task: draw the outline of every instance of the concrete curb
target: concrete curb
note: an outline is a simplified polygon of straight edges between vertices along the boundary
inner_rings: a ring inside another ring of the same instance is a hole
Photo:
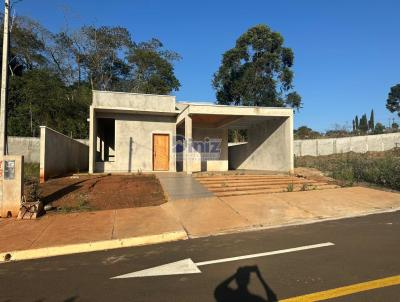
[[[169,232],[155,235],[151,235],[127,238],[84,243],[50,247],[34,249],[10,251],[11,252],[0,252],[0,264],[10,262],[50,257],[73,254],[107,250],[120,248],[137,246],[155,244],[180,240],[184,240],[189,239],[185,231],[176,231],[174,232]]]
[[[385,209],[380,209],[372,211],[361,213],[354,215],[346,215],[334,217],[328,217],[306,220],[301,221],[301,220],[281,224],[271,225],[267,225],[259,224],[246,227],[242,228],[238,228],[225,230],[217,233],[212,234],[208,234],[194,235],[189,234],[188,237],[190,239],[202,238],[206,237],[215,236],[227,235],[237,233],[253,232],[271,229],[298,226],[327,222],[332,221],[362,217],[379,214],[391,213],[400,211],[400,206],[395,208]]]

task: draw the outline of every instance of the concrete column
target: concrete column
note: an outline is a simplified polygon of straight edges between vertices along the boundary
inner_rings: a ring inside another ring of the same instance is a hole
[[[94,173],[96,156],[97,133],[96,120],[94,106],[90,106],[90,115],[89,119],[90,123],[89,130],[89,173]]]
[[[184,171],[188,174],[192,174],[192,156],[191,152],[192,144],[192,120],[190,116],[186,116],[185,119],[185,142],[186,146],[184,156]]]
[[[287,134],[289,138],[290,142],[289,143],[289,147],[290,165],[290,169],[289,173],[294,173],[294,144],[293,125],[293,110],[289,119],[289,123],[287,129],[288,133]]]

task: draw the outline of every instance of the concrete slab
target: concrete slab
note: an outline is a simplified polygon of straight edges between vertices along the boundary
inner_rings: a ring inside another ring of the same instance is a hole
[[[248,220],[237,213],[228,205],[215,197],[208,198],[185,200],[178,200],[174,202],[161,205],[161,206],[174,216],[181,222],[185,229],[191,237],[203,236],[217,234],[225,231],[249,227],[251,224]]]
[[[252,223],[266,226],[300,222],[306,222],[319,219],[345,217],[361,215],[380,210],[387,210],[400,208],[400,194],[388,192],[361,187],[345,188],[307,191],[244,196],[219,197],[225,202],[235,209],[235,211]]]
[[[261,225],[265,226],[269,225],[291,223],[306,219],[315,218],[316,216],[297,207],[290,205],[287,201],[283,200],[276,194],[270,194],[266,195],[255,195],[250,197],[244,196],[221,197],[221,199],[242,216],[256,225]]]
[[[184,199],[201,198],[214,197],[213,193],[209,191],[192,176],[181,173],[157,173],[156,175],[160,182],[164,190],[167,195],[169,201],[181,200]]]
[[[319,218],[338,217],[342,217],[353,216],[374,211],[382,208],[389,209],[395,207],[400,207],[400,194],[387,192],[360,187],[353,187],[351,188],[345,188],[321,190],[278,194],[280,199],[286,201],[292,206],[297,207],[314,215]]]
[[[156,235],[171,232],[184,231],[182,227],[173,216],[172,216],[164,209],[158,206],[153,207],[133,208],[116,210],[114,228],[112,238],[125,238],[149,235]]]
[[[35,241],[30,248],[37,248],[51,246],[56,246],[89,242],[111,239],[114,220],[114,210],[109,210],[107,211],[90,212],[80,213],[76,213],[61,215],[54,215],[52,218],[53,221],[50,227],[46,228]]]
[[[48,217],[43,217],[42,219],[34,220],[27,220],[5,219],[0,220],[0,252],[4,252],[12,250],[17,250],[26,249],[30,247],[37,239],[51,224],[54,221]]]

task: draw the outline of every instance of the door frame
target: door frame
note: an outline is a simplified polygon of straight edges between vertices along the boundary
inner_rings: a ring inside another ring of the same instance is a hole
[[[170,171],[170,151],[171,153],[170,146],[170,134],[168,133],[157,132],[153,132],[152,135],[152,170],[155,171]],[[154,138],[156,135],[163,136],[167,136],[168,138],[168,149],[167,147],[168,154],[167,161],[168,159],[167,165],[167,169],[165,170],[155,170],[155,147],[154,142],[155,142]]]

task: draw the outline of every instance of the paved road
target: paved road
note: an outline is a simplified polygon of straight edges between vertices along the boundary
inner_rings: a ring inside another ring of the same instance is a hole
[[[157,245],[51,258],[32,261],[9,263],[0,265],[0,301],[215,301],[275,301],[383,278],[400,275],[400,212],[396,212],[330,222],[197,239]],[[278,250],[321,243],[330,241],[336,245],[289,253],[202,266],[200,274],[121,279],[109,279],[112,277],[188,258],[197,262]],[[383,302],[400,301],[400,284],[358,293],[338,298],[333,298],[328,301],[376,301]],[[236,283],[242,284],[239,290]]]

